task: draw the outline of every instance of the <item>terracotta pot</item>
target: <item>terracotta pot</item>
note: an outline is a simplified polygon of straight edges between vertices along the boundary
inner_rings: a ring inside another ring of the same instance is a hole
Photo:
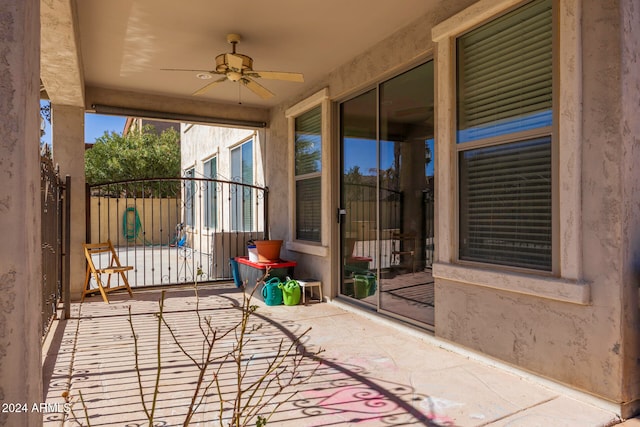
[[[271,262],[277,262],[280,258],[280,252],[283,240],[259,240],[255,242],[258,255],[258,262],[266,263]]]

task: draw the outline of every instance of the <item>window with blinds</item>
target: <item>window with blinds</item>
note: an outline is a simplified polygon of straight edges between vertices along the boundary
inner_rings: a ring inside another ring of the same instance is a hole
[[[460,258],[465,260],[486,262],[544,270],[551,270],[551,141],[549,137],[539,139],[464,151],[459,154],[460,174],[460,200],[464,203],[460,218]]]
[[[459,187],[459,259],[548,271],[552,270],[552,140],[551,136],[553,68],[552,41],[552,2],[548,0],[535,0],[460,37],[457,41],[457,124]]]
[[[321,195],[322,143],[321,131],[322,117],[321,105],[306,112],[295,118],[295,137],[294,141],[295,159],[296,217],[296,239],[314,242],[321,242]]]
[[[536,0],[458,38],[457,43],[458,83],[457,91],[458,99],[458,125],[457,142],[461,143],[494,137],[552,125],[552,9],[550,0]]]
[[[320,227],[321,197],[321,180],[319,176],[316,178],[310,178],[296,181],[296,238],[299,240],[314,241],[320,242]]]

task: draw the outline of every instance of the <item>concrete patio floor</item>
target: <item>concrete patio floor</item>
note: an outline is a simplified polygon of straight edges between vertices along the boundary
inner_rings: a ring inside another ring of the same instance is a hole
[[[308,351],[324,350],[316,360],[306,359],[301,366],[303,376],[313,373],[308,382],[296,388],[297,393],[280,407],[268,422],[267,426],[509,426],[610,426],[619,421],[612,408],[599,400],[461,351],[452,351],[453,347],[423,332],[352,309],[347,304],[335,302],[294,306],[268,306],[254,299],[258,308],[253,319],[262,326],[254,335],[244,354],[253,357],[249,363],[249,375],[264,368],[267,359],[275,353],[281,339],[287,342],[312,326],[303,344]],[[48,339],[44,354],[45,402],[64,404],[63,392],[69,392],[77,420],[56,410],[44,415],[44,426],[87,425],[78,397],[81,390],[92,426],[136,426],[148,425],[141,405],[135,365],[133,340],[128,318],[129,306],[139,345],[140,370],[147,401],[151,399],[151,388],[156,376],[157,318],[160,290],[135,290],[133,299],[124,294],[111,294],[111,304],[106,305],[98,295],[72,305],[72,319],[61,321]],[[158,426],[182,425],[198,374],[192,362],[180,351],[167,330],[162,330],[162,367],[155,419]],[[195,311],[196,300],[192,288],[166,290],[164,314],[183,347],[199,355],[202,340]],[[199,312],[211,318],[213,324],[222,330],[238,319],[239,311],[231,305],[242,300],[242,293],[228,284],[200,286]],[[211,392],[190,424],[194,426],[218,426],[218,401],[216,392]],[[232,388],[236,381],[232,371],[226,381]],[[218,346],[224,350],[229,343],[221,340]]]

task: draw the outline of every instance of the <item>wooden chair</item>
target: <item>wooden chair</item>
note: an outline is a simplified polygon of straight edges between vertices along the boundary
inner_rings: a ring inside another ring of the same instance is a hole
[[[404,257],[409,258],[412,271],[412,273],[416,273],[417,240],[415,234],[407,234],[397,233],[393,232],[391,238],[391,243],[392,247],[391,252],[391,265],[393,266],[402,267]]]
[[[81,301],[84,301],[85,296],[91,294],[100,292],[105,303],[109,304],[107,294],[116,290],[126,289],[130,296],[133,297],[125,272],[133,269],[133,266],[122,266],[110,240],[106,242],[90,244],[83,244],[87,265],[85,283]],[[109,265],[105,267],[100,266],[96,268],[93,256],[103,253],[109,253]],[[121,284],[119,286],[111,287],[111,283],[112,275],[120,275]],[[97,288],[91,289],[90,282],[93,275],[97,284]],[[106,284],[102,281],[102,275],[107,275]]]

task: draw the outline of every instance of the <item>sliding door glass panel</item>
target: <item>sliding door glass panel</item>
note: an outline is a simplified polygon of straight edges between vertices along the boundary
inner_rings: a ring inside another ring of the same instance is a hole
[[[377,147],[376,114],[377,108],[376,91],[372,90],[341,104],[341,211],[339,215],[341,222],[341,257],[342,261],[341,294],[370,304],[377,305],[376,289],[377,231]]]
[[[340,109],[341,137],[340,141],[341,161],[341,210],[339,214],[340,224],[342,270],[341,277],[341,295],[372,305],[379,311],[417,323],[434,325],[434,289],[431,271],[434,246],[434,165],[433,62],[428,62],[383,83],[374,89],[341,104]]]
[[[380,85],[380,161],[379,165],[380,259],[380,309],[424,323],[433,324],[434,295],[431,269],[433,246],[433,196],[433,63],[429,62],[385,82]]]

